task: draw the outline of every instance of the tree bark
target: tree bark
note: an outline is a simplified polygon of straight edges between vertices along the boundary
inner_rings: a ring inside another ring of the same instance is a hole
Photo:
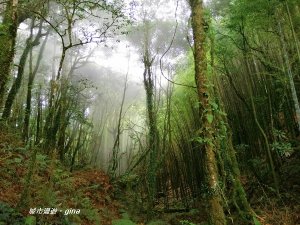
[[[17,32],[18,24],[18,19],[17,10],[18,0],[11,0],[7,2],[6,8],[5,10],[2,24],[0,26],[0,64],[1,68],[0,73],[0,107],[2,106],[6,90],[6,86],[10,76],[11,66],[12,65],[15,52],[15,48]]]
[[[50,28],[46,34],[46,37],[42,44],[41,48],[40,48],[36,64],[34,70],[32,70],[32,55],[30,58],[30,71],[28,80],[27,91],[26,104],[24,121],[23,132],[23,139],[26,140],[27,140],[29,132],[29,125],[31,109],[31,103],[32,91],[34,80],[39,68],[45,48],[49,36],[50,30]],[[37,128],[39,131],[39,121],[37,124]],[[39,110],[40,107],[38,107],[38,114],[40,113]],[[36,140],[38,140],[38,137],[36,137]],[[41,134],[36,133],[39,135]],[[40,101],[40,100],[41,99],[37,100]]]
[[[209,95],[207,74],[207,69],[205,45],[206,36],[203,1],[199,0],[189,0],[192,12],[191,18],[192,20],[192,24],[194,43],[194,53],[195,75],[195,79],[198,95],[198,99],[200,104],[199,113],[202,120],[202,137],[204,141],[203,146],[203,151],[204,158],[203,163],[206,186],[208,190],[208,215],[210,224],[217,225],[224,225],[226,222],[221,194],[219,188],[219,182],[217,165],[216,154],[217,149],[215,149],[213,142],[214,131],[212,125],[212,111],[211,106],[209,103]]]
[[[286,45],[284,40],[284,36],[280,22],[278,22],[278,26],[280,37],[280,41],[282,46],[284,62],[285,62],[285,69],[288,76],[288,78],[290,85],[290,90],[291,92],[294,105],[295,115],[296,120],[297,124],[298,131],[300,132],[300,107],[296,90],[294,82],[294,80],[291,67],[290,66],[290,62],[288,54]]]
[[[112,152],[112,161],[109,170],[110,175],[114,177],[115,177],[117,168],[119,167],[119,159],[120,141],[120,137],[122,132],[121,129],[123,114],[123,109],[125,101],[126,94],[128,83],[128,75],[129,67],[126,74],[122,98],[119,114],[118,122],[117,127],[117,132],[113,147]]]
[[[16,96],[21,86],[22,80],[23,80],[24,70],[28,56],[33,47],[38,45],[39,41],[42,36],[42,20],[40,23],[39,30],[34,40],[32,40],[33,38],[34,18],[32,21],[30,35],[26,41],[26,45],[24,50],[21,56],[20,61],[18,66],[18,70],[16,79],[15,79],[11,88],[9,91],[5,104],[5,105],[2,117],[4,119],[6,119],[10,117],[12,106]]]
[[[148,218],[150,218],[154,204],[154,201],[156,192],[157,178],[156,180],[157,172],[157,164],[159,136],[157,127],[156,114],[154,102],[154,97],[155,99],[154,93],[155,89],[153,75],[152,70],[152,66],[154,59],[151,55],[150,51],[149,34],[149,21],[145,19],[144,24],[144,48],[143,59],[144,69],[143,78],[144,86],[146,93],[146,102],[149,132],[148,137],[149,162],[148,167],[147,181],[148,183],[148,194],[149,192],[148,199]]]

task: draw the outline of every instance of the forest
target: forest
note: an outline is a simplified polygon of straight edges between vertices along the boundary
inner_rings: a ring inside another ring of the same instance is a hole
[[[293,0],[0,0],[0,225],[197,225],[296,225],[300,223],[300,0]]]

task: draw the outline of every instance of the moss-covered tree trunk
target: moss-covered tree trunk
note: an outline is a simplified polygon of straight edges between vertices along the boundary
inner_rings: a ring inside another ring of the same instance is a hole
[[[42,20],[40,23],[38,32],[35,38],[33,40],[33,30],[35,26],[35,23],[33,18],[32,20],[30,32],[30,36],[27,38],[26,43],[25,49],[24,49],[19,62],[17,76],[13,83],[12,87],[9,91],[5,104],[2,117],[4,119],[6,119],[10,117],[12,107],[15,99],[21,86],[22,81],[23,79],[24,71],[27,59],[30,52],[35,46],[39,45],[39,41],[42,36]]]
[[[143,59],[144,69],[143,78],[144,86],[146,93],[146,101],[148,125],[149,131],[148,138],[149,160],[147,175],[148,191],[148,218],[152,217],[152,209],[153,209],[156,192],[157,179],[156,178],[157,174],[158,140],[159,136],[157,126],[155,106],[155,99],[154,95],[155,91],[154,79],[154,75],[152,72],[152,67],[154,59],[150,52],[150,48],[149,33],[150,28],[149,21],[146,20],[144,23],[144,46]]]
[[[213,225],[222,225],[226,224],[226,221],[223,208],[223,204],[221,194],[219,189],[218,172],[216,156],[216,150],[213,141],[214,130],[212,126],[212,109],[209,100],[209,95],[207,74],[207,69],[205,45],[206,36],[203,2],[200,0],[189,0],[192,12],[192,25],[194,41],[194,54],[195,74],[195,78],[200,106],[200,116],[202,119],[202,127],[201,138],[203,139],[204,157],[203,162],[205,181],[208,193],[208,210],[209,222]]]
[[[225,150],[224,155],[220,157],[223,162],[223,166],[224,166],[229,168],[229,172],[224,174],[224,179],[227,174],[227,178],[231,187],[232,191],[231,195],[228,196],[238,211],[239,215],[246,221],[251,221],[254,214],[247,199],[247,197],[241,181],[241,176],[239,166],[236,155],[236,152],[233,145],[232,138],[231,129],[228,124],[227,115],[222,113],[217,113],[216,118],[218,121],[220,128],[221,136],[226,138],[220,140],[220,147]],[[224,112],[224,107],[222,103],[220,93],[221,93],[221,89],[216,76],[215,71],[215,66],[214,57],[215,51],[214,47],[215,39],[214,35],[210,36],[211,48],[210,56],[211,60],[211,68],[215,86],[214,93],[219,108]],[[251,111],[249,106],[247,102],[242,100],[244,98],[240,98],[250,112]],[[231,80],[230,85],[234,84],[232,79],[227,69],[227,77]],[[235,94],[238,90],[234,87]]]
[[[18,0],[8,0],[6,6],[4,13],[3,20],[2,24],[0,24],[0,50],[1,48],[0,55],[0,106],[2,106],[4,97],[6,90],[6,86],[9,79],[12,62],[13,62],[17,31],[18,24],[17,11]]]

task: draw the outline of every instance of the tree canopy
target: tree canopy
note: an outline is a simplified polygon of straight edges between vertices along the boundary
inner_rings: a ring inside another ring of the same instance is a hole
[[[112,0],[7,0],[0,3],[0,224],[168,224],[253,225],[282,224],[293,225],[299,223],[300,129],[299,87],[300,83],[300,4],[298,0],[190,0],[186,1]]]

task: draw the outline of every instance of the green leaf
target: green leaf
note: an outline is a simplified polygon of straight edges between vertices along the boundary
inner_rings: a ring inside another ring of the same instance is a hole
[[[26,217],[25,221],[25,225],[35,225],[36,223],[36,217],[32,216],[27,216],[29,217]]]
[[[207,121],[211,124],[213,122],[213,118],[214,118],[212,114],[207,114],[206,117],[207,117]]]
[[[256,217],[253,217],[254,224],[257,225],[262,225],[257,219]]]

